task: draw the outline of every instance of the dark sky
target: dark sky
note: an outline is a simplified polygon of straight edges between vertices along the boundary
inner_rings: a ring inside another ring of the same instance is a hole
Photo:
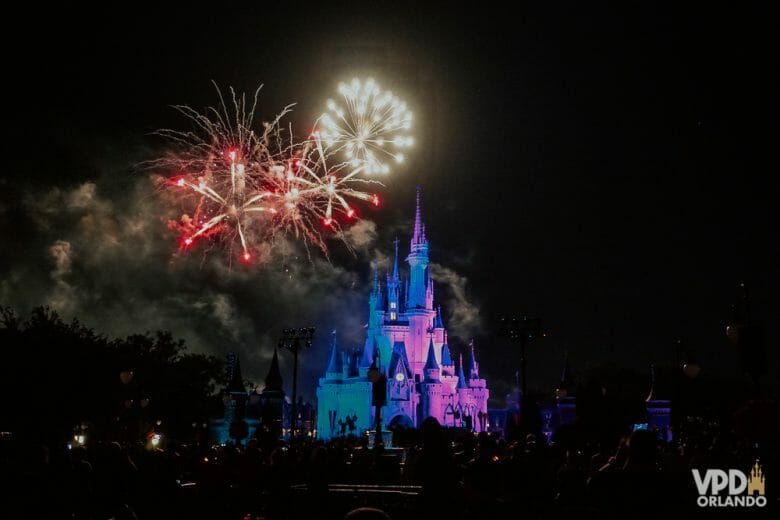
[[[531,386],[553,389],[566,350],[577,370],[605,360],[637,368],[672,360],[675,340],[682,338],[707,371],[736,378],[736,353],[722,333],[741,280],[749,285],[754,316],[766,321],[769,346],[778,344],[778,247],[775,191],[776,91],[771,80],[778,46],[768,11],[745,3],[726,9],[707,4],[686,10],[649,5],[517,7],[515,15],[496,7],[374,8],[362,3],[283,7],[251,6],[158,8],[42,8],[12,22],[26,29],[28,40],[5,40],[7,148],[0,195],[0,302],[23,310],[46,302],[110,335],[168,327],[199,349],[222,355],[229,349],[241,350],[248,377],[260,379],[281,327],[314,324],[321,333],[304,366],[304,391],[310,395],[326,354],[327,330],[338,326],[347,346],[360,342],[370,261],[384,258],[396,233],[406,244],[415,184],[423,187],[425,217],[456,347],[476,335],[483,368],[499,394],[505,392],[518,356],[495,335],[498,317],[525,312],[540,316],[551,336],[534,345],[530,360]],[[227,271],[220,258],[171,259],[176,245],[167,237],[159,203],[138,163],[159,151],[162,142],[147,134],[157,128],[186,125],[168,106],[183,103],[200,108],[217,102],[211,81],[249,91],[264,83],[259,112],[266,120],[291,101],[299,103],[292,120],[300,129],[315,118],[339,80],[371,75],[407,100],[415,113],[417,145],[406,168],[394,172],[383,191],[386,207],[355,231],[368,239],[353,258],[333,241],[331,263],[289,249],[255,271]]]

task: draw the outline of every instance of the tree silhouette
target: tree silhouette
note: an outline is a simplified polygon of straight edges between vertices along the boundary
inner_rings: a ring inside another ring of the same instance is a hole
[[[0,404],[4,412],[0,417],[0,431],[10,431],[17,438],[62,444],[71,437],[74,427],[83,424],[91,425],[90,437],[110,439],[117,434],[117,424],[123,420],[134,421],[134,428],[144,429],[160,420],[166,433],[172,436],[185,435],[194,419],[200,422],[216,411],[215,383],[221,375],[221,363],[216,357],[189,353],[183,341],[174,339],[169,332],[139,334],[112,340],[74,320],[67,324],[54,310],[38,306],[25,321],[8,308],[0,308],[0,343],[3,347],[4,362],[0,366],[5,391],[0,394]],[[125,383],[119,378],[123,371]]]

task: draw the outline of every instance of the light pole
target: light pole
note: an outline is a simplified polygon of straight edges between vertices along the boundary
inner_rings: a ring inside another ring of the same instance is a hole
[[[381,408],[386,405],[387,379],[377,366],[375,359],[368,371],[368,378],[372,383],[372,404],[375,408],[374,425],[375,430],[374,443],[374,447],[375,451],[380,451],[383,447],[382,427]]]
[[[767,373],[767,359],[763,324],[753,319],[750,312],[748,292],[745,283],[740,283],[741,296],[740,301],[732,306],[733,316],[726,328],[726,335],[738,349],[739,361],[742,371],[749,376],[753,384],[753,389],[756,395],[760,395],[760,378]]]
[[[520,372],[522,380],[521,385],[522,398],[525,399],[527,395],[527,373],[526,348],[529,343],[538,337],[544,337],[548,334],[541,327],[539,318],[532,318],[524,315],[521,317],[501,318],[500,336],[507,337],[511,342],[520,343]]]
[[[290,438],[291,444],[294,440],[296,431],[297,413],[297,382],[298,360],[298,352],[302,346],[309,348],[312,346],[312,339],[315,331],[315,327],[304,327],[300,328],[290,328],[282,330],[282,337],[279,339],[278,346],[281,349],[292,351],[294,360],[293,371],[292,396],[292,416],[290,426]]]

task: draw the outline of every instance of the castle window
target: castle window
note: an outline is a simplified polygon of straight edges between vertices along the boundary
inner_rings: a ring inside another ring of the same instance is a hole
[[[395,312],[391,312],[390,315],[390,319],[391,321],[395,321],[397,318],[397,316]]]
[[[391,309],[395,309],[396,307],[396,303],[394,302],[390,302],[390,307]]]

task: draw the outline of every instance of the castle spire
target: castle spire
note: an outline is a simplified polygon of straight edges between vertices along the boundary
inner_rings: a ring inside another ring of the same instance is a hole
[[[444,334],[444,342],[442,346],[441,361],[442,359],[442,366],[453,366],[454,363],[451,357],[450,350],[448,346],[447,337],[447,333],[445,329]]]
[[[392,278],[398,281],[399,273],[399,262],[398,247],[399,241],[397,236],[394,241],[395,250],[395,254],[393,270]]]
[[[421,190],[420,186],[417,186],[416,195],[416,210],[415,217],[414,232],[412,240],[412,244],[422,244],[426,242],[425,229],[421,217]]]
[[[460,354],[458,374],[458,378],[457,387],[459,389],[467,389],[468,387],[464,373],[463,368],[463,358],[462,354]]]
[[[649,369],[650,371],[649,391],[645,401],[648,402],[652,401],[654,399],[655,385],[655,367],[654,363],[650,363]],[[563,387],[563,376],[562,378],[562,382],[561,386]]]
[[[475,354],[474,340],[472,339],[469,344],[470,348],[470,379],[479,379],[479,369]]]
[[[569,361],[568,350],[565,353],[564,365],[562,373],[560,382],[561,388],[564,388],[571,391],[572,382],[571,377],[571,370]],[[654,384],[655,378],[655,372],[654,367],[651,363],[651,379]]]
[[[438,371],[439,367],[436,361],[435,354],[433,339],[433,337],[431,334],[428,350],[426,363],[423,370],[434,370]]]
[[[277,391],[282,390],[282,379],[279,367],[278,352],[275,347],[270,367],[265,379],[265,391]]]
[[[340,354],[337,348],[337,340],[336,332],[335,329],[332,333],[333,338],[331,351],[329,363],[327,370],[327,374],[333,374],[338,376],[336,377],[341,377],[343,370],[342,356]]]
[[[443,324],[441,312],[441,306],[438,306],[434,320],[434,328],[443,328]]]
[[[408,310],[421,309],[432,310],[432,297],[428,269],[429,262],[428,253],[429,246],[421,216],[421,192],[418,185],[416,197],[416,208],[414,230],[410,245],[410,252],[406,260],[409,265],[410,277],[410,286],[408,296]]]

